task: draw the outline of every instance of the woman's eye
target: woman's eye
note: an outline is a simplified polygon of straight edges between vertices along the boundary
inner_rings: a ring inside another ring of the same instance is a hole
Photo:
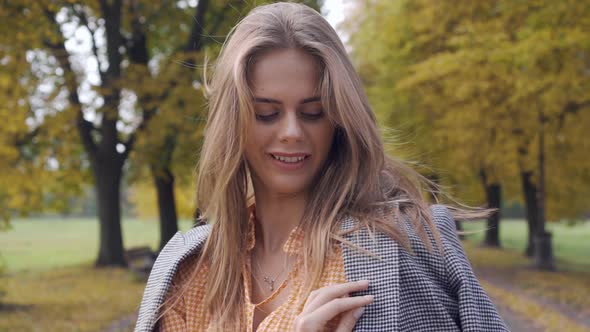
[[[322,111],[323,112],[313,113],[308,113],[302,112],[301,115],[304,119],[309,120],[317,120],[323,117],[324,116],[324,112]]]
[[[269,122],[275,119],[279,113],[277,112],[273,112],[275,113],[267,114],[256,114],[256,119],[259,121],[265,122]]]

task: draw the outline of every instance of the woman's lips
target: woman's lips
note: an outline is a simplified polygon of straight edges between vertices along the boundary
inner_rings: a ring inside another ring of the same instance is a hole
[[[273,164],[280,169],[286,171],[292,171],[300,169],[304,167],[307,163],[311,155],[307,154],[278,154],[270,153],[269,156]],[[279,160],[273,156],[282,157],[287,157],[291,158],[298,157],[303,157],[303,159],[295,162],[290,162]]]

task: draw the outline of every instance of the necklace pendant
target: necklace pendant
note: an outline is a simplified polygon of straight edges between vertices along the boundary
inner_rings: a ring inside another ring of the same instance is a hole
[[[269,286],[270,291],[272,291],[274,290],[274,286],[275,280],[268,277],[269,276],[264,276],[263,278],[264,282],[268,284]]]

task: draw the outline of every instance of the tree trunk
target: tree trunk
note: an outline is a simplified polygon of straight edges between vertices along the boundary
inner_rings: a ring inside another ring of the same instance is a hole
[[[495,247],[500,247],[499,228],[501,216],[500,207],[501,209],[501,185],[497,183],[490,183],[485,169],[480,169],[480,175],[486,195],[486,199],[488,208],[498,209],[487,218],[487,228],[483,244],[484,246]]]
[[[538,190],[536,184],[532,180],[532,172],[528,171],[521,171],[521,179],[525,202],[525,211],[528,227],[528,236],[527,247],[525,251],[526,256],[531,257],[533,256],[535,248],[534,236],[535,236],[538,223],[538,212],[539,210],[537,198],[537,194]]]
[[[484,241],[484,245],[494,247],[500,247],[499,230],[501,215],[501,186],[498,184],[491,184],[486,187],[486,195],[487,199],[488,207],[497,209],[494,213],[489,216],[487,220],[487,229]]]
[[[99,70],[101,81],[100,87],[105,90],[102,95],[104,103],[100,111],[103,117],[99,128],[91,129],[94,125],[78,126],[86,150],[90,157],[95,177],[97,191],[100,228],[100,241],[99,254],[96,262],[96,266],[126,266],[122,236],[121,219],[120,187],[123,171],[123,166],[132,146],[124,144],[119,140],[119,133],[116,125],[119,118],[119,105],[121,98],[119,82],[121,74],[122,51],[123,41],[121,33],[122,1],[115,0],[110,3],[105,1],[100,1],[100,7],[105,23],[105,45],[108,64],[106,71]],[[117,144],[125,145],[125,152],[120,154],[117,150]],[[93,136],[93,131],[99,134],[100,139],[95,142]],[[79,121],[83,122],[83,112],[80,108]]]
[[[174,176],[170,170],[167,168],[160,172],[164,173],[158,176],[157,172],[152,171],[155,187],[156,185],[160,222],[160,251],[178,230],[177,215],[174,193]]]
[[[99,244],[99,254],[96,262],[96,266],[127,266],[124,254],[121,223],[120,194],[120,187],[122,175],[122,163],[118,162],[116,158],[104,158],[104,160],[93,162],[93,168],[96,186],[95,184],[100,227]]]
[[[555,268],[554,263],[551,233],[547,232],[545,228],[546,218],[545,209],[546,211],[545,198],[546,191],[545,186],[545,163],[544,140],[545,136],[544,127],[545,119],[542,110],[539,114],[540,131],[539,140],[539,150],[538,159],[539,177],[538,190],[536,198],[538,203],[538,222],[534,239],[535,245],[534,254],[536,267],[543,270],[554,270]]]
[[[157,151],[158,158],[150,161],[150,168],[152,176],[157,193],[160,223],[160,251],[178,230],[177,213],[175,202],[174,190],[175,178],[170,167],[172,163],[173,153],[176,147],[177,137],[177,133],[170,133],[163,138],[162,145],[154,146],[155,151]]]

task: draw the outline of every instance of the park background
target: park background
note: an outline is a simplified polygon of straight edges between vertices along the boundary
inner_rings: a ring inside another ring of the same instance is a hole
[[[177,231],[191,229],[194,211],[194,175],[206,114],[202,72],[205,58],[213,62],[230,28],[255,5],[273,1],[227,0],[187,0],[165,1],[122,0],[78,1],[19,0],[1,3],[0,66],[0,218],[0,331],[131,331],[145,282],[144,263]],[[391,155],[406,161],[463,203],[500,209],[488,220],[461,223],[465,247],[477,275],[513,331],[590,331],[590,134],[590,1],[550,0],[383,0],[317,1],[301,1],[327,14],[341,35],[362,78]]]

